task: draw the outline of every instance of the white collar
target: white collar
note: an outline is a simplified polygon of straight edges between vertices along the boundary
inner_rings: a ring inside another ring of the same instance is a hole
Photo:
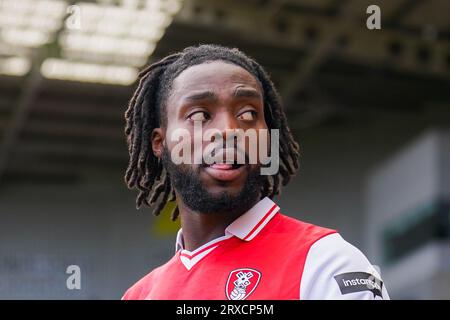
[[[206,244],[201,246],[202,247],[209,245],[218,240],[224,238],[228,238],[232,236],[236,236],[242,240],[249,241],[253,239],[264,227],[280,209],[269,197],[265,197],[245,213],[243,214],[230,224],[225,230],[225,235],[217,239],[212,240]],[[182,229],[179,229],[176,239],[176,251],[184,249],[184,243]]]

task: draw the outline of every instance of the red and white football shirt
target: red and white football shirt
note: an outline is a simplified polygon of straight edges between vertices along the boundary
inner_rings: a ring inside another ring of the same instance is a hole
[[[226,228],[225,235],[209,242],[191,252],[184,249],[182,230],[178,231],[175,255],[165,264],[155,269],[127,290],[122,299],[183,299],[187,300],[210,299],[250,300],[255,299],[390,299],[379,274],[359,250],[344,240],[336,231],[306,223],[281,214],[277,205],[268,198],[264,198],[247,212],[238,218]]]

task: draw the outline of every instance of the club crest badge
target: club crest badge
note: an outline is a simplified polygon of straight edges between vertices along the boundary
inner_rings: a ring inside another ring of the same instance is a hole
[[[229,300],[245,300],[256,288],[260,281],[261,277],[261,273],[256,270],[248,268],[243,268],[241,269],[237,269],[230,272],[226,285],[226,295]]]

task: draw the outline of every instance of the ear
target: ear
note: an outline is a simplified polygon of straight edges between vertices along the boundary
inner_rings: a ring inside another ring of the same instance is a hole
[[[156,128],[152,131],[151,138],[152,148],[153,152],[156,157],[161,158],[162,156],[164,145],[163,147],[165,137],[164,132],[162,128]]]

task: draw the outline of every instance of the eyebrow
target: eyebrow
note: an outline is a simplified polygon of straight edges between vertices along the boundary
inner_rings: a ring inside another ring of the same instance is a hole
[[[212,91],[205,91],[201,92],[190,95],[184,99],[188,102],[195,102],[207,100],[214,101],[218,101],[219,99],[217,95],[217,94]]]
[[[239,98],[251,98],[262,99],[262,97],[260,93],[256,90],[252,89],[248,89],[238,88],[234,91],[233,95],[234,97]]]
[[[215,92],[207,90],[209,91],[204,91],[196,93],[193,94],[186,97],[185,96],[185,101],[188,102],[193,103],[201,101],[206,101],[204,100],[215,102],[219,100],[218,96]],[[249,89],[237,88],[233,93],[233,97],[238,98],[245,98],[262,99],[261,95],[258,91],[253,89]]]

